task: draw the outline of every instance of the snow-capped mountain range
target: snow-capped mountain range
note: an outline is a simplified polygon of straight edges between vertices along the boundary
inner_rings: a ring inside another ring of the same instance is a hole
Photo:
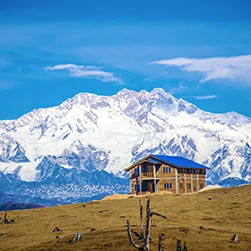
[[[144,91],[136,92],[125,89],[112,96],[102,96],[86,93],[81,93],[52,108],[34,110],[15,120],[5,120],[0,122],[0,190],[3,194],[2,198],[7,196],[30,198],[37,198],[28,202],[36,203],[40,201],[45,204],[50,201],[57,203],[78,201],[95,196],[99,197],[114,192],[128,192],[129,188],[128,181],[118,177],[124,177],[123,169],[138,159],[150,153],[162,153],[170,155],[180,155],[196,161],[210,167],[207,178],[208,183],[212,184],[219,183],[223,185],[237,184],[251,182],[251,119],[236,113],[215,114],[203,111],[182,99],[177,99],[157,88],[150,92]]]

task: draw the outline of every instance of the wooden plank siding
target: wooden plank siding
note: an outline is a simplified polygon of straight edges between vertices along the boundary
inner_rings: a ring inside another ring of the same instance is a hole
[[[163,179],[159,180],[158,185],[158,191],[169,191],[175,193],[176,193],[176,186],[175,177],[171,177],[168,179]],[[169,188],[169,189],[165,187],[165,184],[169,184],[170,185],[171,183],[171,188]]]
[[[175,193],[186,193],[197,192],[201,189],[206,186],[205,176],[206,172],[204,169],[186,168],[177,168],[169,165],[163,164],[161,165],[156,165],[156,174],[155,178],[156,182],[156,191],[169,191]],[[142,163],[130,169],[130,189],[131,193],[135,194],[137,188],[139,193],[140,183],[141,185],[141,194],[145,194],[147,191],[154,192],[154,165],[150,163]],[[176,171],[177,173],[177,183],[176,180]]]

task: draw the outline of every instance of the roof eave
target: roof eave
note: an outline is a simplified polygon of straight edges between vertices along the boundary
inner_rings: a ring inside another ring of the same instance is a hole
[[[124,169],[124,171],[128,171],[136,166],[140,164],[150,156],[152,155],[147,155],[147,156],[135,163]]]
[[[194,167],[186,167],[178,166],[176,165],[161,159],[150,154],[148,155],[142,159],[135,163],[124,169],[124,171],[129,171],[136,166],[144,162],[147,158],[151,158],[156,159],[156,160],[168,165],[169,165],[175,168],[184,168],[199,169],[211,169],[205,166],[205,167],[198,168]],[[148,161],[151,163],[155,164],[155,163]]]
[[[205,166],[200,168],[192,167],[186,167],[178,166],[169,162],[165,161],[154,156],[150,154],[151,158],[153,158],[166,164],[176,168],[184,168],[199,169],[211,169]]]

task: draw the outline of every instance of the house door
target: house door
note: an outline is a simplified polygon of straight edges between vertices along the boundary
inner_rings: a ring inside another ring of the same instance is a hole
[[[147,190],[152,193],[154,192],[154,186],[153,182],[148,182],[148,189]]]

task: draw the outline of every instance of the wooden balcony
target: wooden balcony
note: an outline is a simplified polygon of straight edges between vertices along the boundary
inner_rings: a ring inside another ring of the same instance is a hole
[[[153,172],[142,172],[141,174],[141,178],[153,178],[154,176]]]

